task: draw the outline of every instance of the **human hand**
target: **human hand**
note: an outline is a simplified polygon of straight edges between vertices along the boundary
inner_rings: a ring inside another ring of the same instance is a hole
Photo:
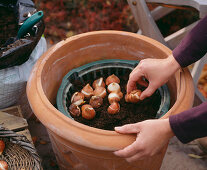
[[[174,136],[174,134],[170,126],[169,119],[158,119],[154,120],[148,120],[141,122],[138,123],[125,125],[121,127],[115,127],[115,131],[119,133],[129,134],[130,133],[136,133],[137,135],[136,141],[134,142],[130,145],[120,150],[114,152],[115,155],[121,157],[126,158],[127,162],[132,162],[137,160],[141,160],[147,157],[153,156],[154,155],[160,152],[162,148],[166,145],[170,138]]]
[[[180,66],[171,54],[168,58],[164,59],[147,59],[141,60],[137,67],[130,73],[129,79],[127,85],[127,93],[130,93],[131,91],[136,89],[136,84],[139,83],[139,84],[144,86],[147,87],[142,93],[140,97],[141,100],[145,99],[147,97],[151,96],[157,88],[166,83],[172,74],[173,75],[180,67]],[[143,76],[144,77],[149,81],[149,86],[147,82],[143,80]]]

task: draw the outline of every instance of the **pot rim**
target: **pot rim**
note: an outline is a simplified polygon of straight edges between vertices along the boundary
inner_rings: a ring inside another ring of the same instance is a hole
[[[52,54],[58,49],[68,43],[81,38],[88,36],[92,36],[101,34],[114,35],[118,35],[134,37],[142,40],[153,45],[154,46],[169,55],[172,53],[170,49],[165,46],[157,41],[142,35],[140,35],[133,33],[121,31],[116,31],[107,30],[103,31],[94,31],[81,34],[74,36],[60,42],[49,49],[38,61],[33,69],[27,84],[27,93],[30,104],[36,116],[37,116],[44,125],[57,135],[61,137],[84,146],[96,149],[104,150],[108,150],[113,151],[118,149],[116,148],[123,148],[123,146],[126,146],[135,141],[135,135],[128,135],[120,134],[114,131],[110,131],[96,128],[85,125],[75,121],[69,118],[56,109],[50,102],[46,96],[44,92],[42,87],[41,74],[47,61]],[[111,142],[111,145],[106,144],[101,140],[97,139],[93,144],[89,142],[90,138],[90,135],[95,136],[93,135],[98,135],[100,137],[113,137],[113,139],[124,140],[121,144],[117,146],[117,143]],[[74,133],[65,129],[61,129],[63,126],[72,127],[82,131],[83,132],[88,134],[89,136],[84,139],[80,139],[78,136],[74,137]],[[179,107],[178,99],[162,119],[163,118],[166,118]],[[62,121],[62,124],[55,124],[52,117],[58,121]],[[32,90],[34,94],[34,89],[36,89],[37,94],[33,95],[29,94]],[[40,100],[41,100],[36,107],[35,99]],[[181,76],[180,81],[186,81],[184,76]],[[43,115],[40,111],[36,112],[35,111],[42,109],[45,111]],[[183,97],[186,94],[182,94],[180,100],[180,101],[184,100]],[[46,120],[45,115],[52,118]],[[180,86],[187,86],[181,83]],[[181,74],[187,71],[187,70],[181,73]],[[54,114],[48,114],[52,112]],[[32,97],[35,97],[33,100]]]

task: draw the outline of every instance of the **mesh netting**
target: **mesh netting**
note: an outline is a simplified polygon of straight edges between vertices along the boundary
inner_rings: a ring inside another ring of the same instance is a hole
[[[4,141],[5,143],[5,148],[2,154],[1,156],[0,154],[0,160],[2,160],[6,161],[8,165],[10,170],[22,169],[29,170],[42,170],[41,163],[40,159],[34,147],[24,135],[21,135],[17,134],[14,132],[1,127],[0,128],[0,139]]]

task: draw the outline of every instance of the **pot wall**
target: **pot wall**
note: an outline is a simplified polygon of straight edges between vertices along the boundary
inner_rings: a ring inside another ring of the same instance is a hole
[[[116,150],[124,147],[132,143],[135,139],[135,135],[122,135],[112,131],[101,130],[84,125],[74,121],[65,116],[54,107],[56,97],[58,89],[65,74],[72,69],[96,60],[111,59],[117,59],[140,60],[146,58],[165,58],[172,53],[169,49],[156,41],[146,37],[136,34],[118,31],[98,31],[78,35],[62,41],[47,51],[38,61],[33,70],[27,85],[27,93],[30,104],[35,114],[48,130],[59,165],[62,169],[66,169],[70,168],[75,169],[106,170],[115,169],[119,170],[123,169],[150,170],[155,170],[160,168],[166,149],[165,147],[160,154],[146,160],[140,161],[130,164],[123,160],[114,156],[112,152]],[[169,88],[171,96],[171,108],[163,118],[165,118],[172,114],[178,113],[191,107],[192,105],[194,93],[192,80],[189,72],[186,68],[173,75],[167,84]]]

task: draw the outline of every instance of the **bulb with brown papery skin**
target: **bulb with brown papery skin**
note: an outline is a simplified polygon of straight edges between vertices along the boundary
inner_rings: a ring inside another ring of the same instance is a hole
[[[79,100],[73,103],[74,104],[78,106],[84,104],[86,102],[82,99]]]
[[[81,111],[78,105],[72,104],[71,104],[69,108],[69,112],[70,112],[72,116],[76,117],[80,116],[81,112]]]
[[[121,89],[119,84],[117,83],[112,83],[108,85],[107,89],[109,93],[114,92],[119,92]]]
[[[139,102],[140,100],[141,92],[142,94],[141,90],[134,90],[132,91],[128,94],[125,95],[125,100],[126,102],[135,103]]]
[[[93,94],[93,89],[88,83],[86,86],[85,85],[81,91],[82,95],[83,93],[86,98],[90,98]]]
[[[72,95],[71,99],[71,103],[74,103],[78,101],[84,101],[84,94],[83,94],[80,92],[76,92]]]
[[[96,113],[92,106],[88,104],[84,104],[86,105],[83,105],[81,109],[82,111],[82,117],[89,120],[93,119],[95,117]]]
[[[106,89],[103,87],[97,87],[94,91],[93,95],[95,96],[99,96],[103,98],[105,98],[107,94]]]
[[[0,154],[1,156],[5,148],[5,144],[3,140],[0,140]]]
[[[93,85],[94,90],[95,89],[98,87],[105,87],[105,83],[104,82],[103,77],[100,78],[94,81],[92,87]]]
[[[109,114],[115,114],[119,112],[120,111],[120,107],[119,103],[115,102],[113,102],[108,108],[107,110]]]
[[[94,108],[99,108],[103,103],[103,98],[100,96],[92,96],[89,102],[90,105]]]
[[[118,83],[119,85],[120,81],[120,79],[115,75],[114,74],[110,75],[108,78],[107,76],[106,83],[107,86],[112,83]]]
[[[7,162],[6,162],[2,160],[0,162],[0,170],[8,170],[8,166]]]
[[[124,98],[123,97],[123,93],[121,91],[116,93],[119,95],[120,99]]]
[[[113,102],[119,102],[121,98],[119,94],[115,92],[113,92],[108,95],[108,100],[111,105]]]

